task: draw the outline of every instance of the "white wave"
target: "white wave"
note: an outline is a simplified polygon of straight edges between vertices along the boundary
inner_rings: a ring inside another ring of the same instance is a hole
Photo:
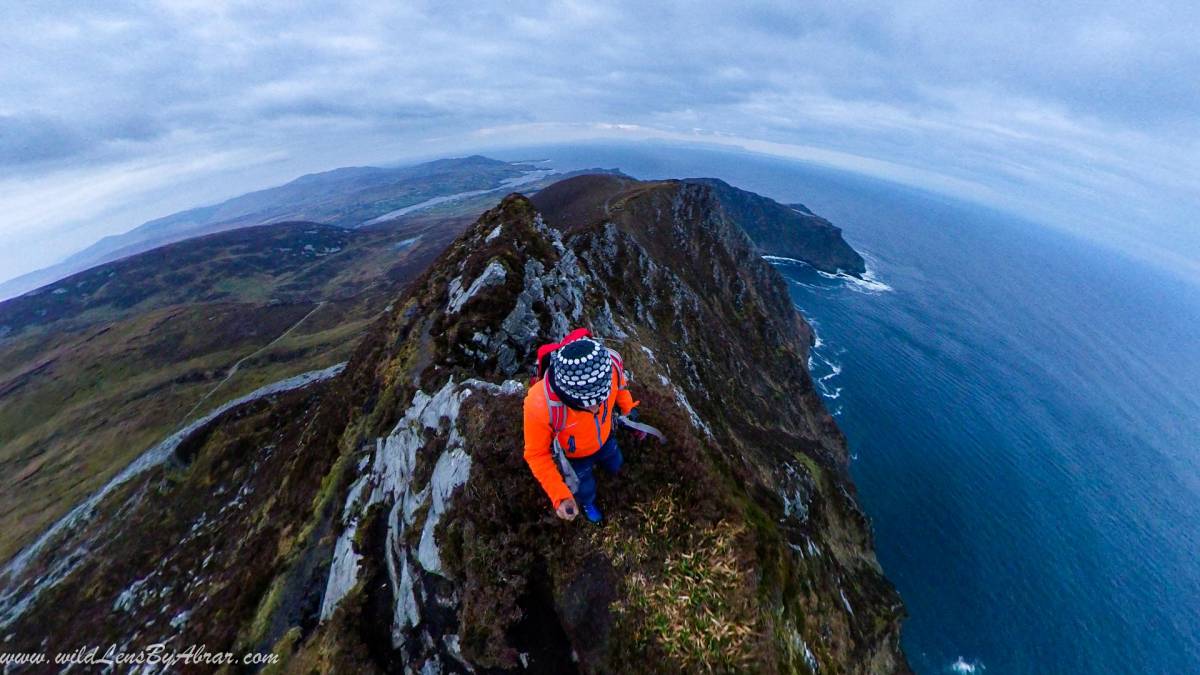
[[[894,290],[891,286],[879,279],[876,273],[878,266],[876,258],[869,253],[861,250],[859,254],[863,257],[865,270],[860,281],[879,292],[890,292]]]
[[[842,365],[828,358],[818,351],[828,346],[820,337],[817,331],[818,324],[817,320],[809,319],[809,323],[813,330],[814,343],[810,349],[807,362],[807,368],[819,393],[827,400],[833,400],[838,398],[842,392],[842,387],[831,387],[829,382],[842,372]],[[796,309],[802,311],[797,304]]]
[[[842,372],[842,366],[822,357],[822,361],[830,368],[830,372],[820,378],[820,381],[827,381],[838,375]]]
[[[827,386],[824,380],[818,378],[817,385],[818,392],[826,399],[835,399],[839,397],[841,392],[840,388],[832,387]]]
[[[761,255],[762,259],[766,260],[771,263],[782,262],[804,265],[807,266],[811,266],[804,261],[792,258],[780,256],[766,255]]]
[[[806,289],[815,290],[820,290],[823,288],[818,285],[805,283],[792,279],[787,279],[788,282],[792,284]]]
[[[840,397],[843,387],[832,386],[830,381],[842,373],[842,365],[831,360],[820,354],[816,354],[814,349],[810,354],[808,366],[810,372],[813,376],[816,389],[821,396],[827,400],[834,400]],[[820,362],[819,370],[814,370],[814,355]]]
[[[844,282],[847,288],[859,292],[873,294],[894,291],[892,287],[878,279],[869,268],[861,277],[856,277],[840,271],[835,274],[817,270],[817,274],[826,279],[837,280]]]
[[[976,661],[968,662],[963,657],[959,656],[956,661],[949,666],[948,670],[955,673],[964,674],[970,674],[984,671],[986,669],[982,662]]]
[[[818,270],[805,261],[781,256],[763,255],[762,258],[772,264],[783,263],[802,265],[810,268],[823,278],[843,282],[848,289],[871,294],[895,291],[892,287],[878,278],[875,271],[874,259],[863,253],[866,264],[864,273],[859,277],[840,271],[833,273]],[[818,288],[815,286],[794,280],[788,280],[795,284],[807,288]]]
[[[831,387],[826,384],[826,378],[819,378],[816,382],[816,388],[823,398],[830,400],[834,400],[840,397],[842,391],[842,387]]]

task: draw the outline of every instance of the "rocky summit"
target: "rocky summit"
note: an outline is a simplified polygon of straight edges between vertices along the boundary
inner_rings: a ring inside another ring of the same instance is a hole
[[[273,651],[286,672],[728,672],[892,673],[909,670],[898,643],[903,606],[875,559],[868,521],[855,503],[845,440],[814,390],[806,366],[812,332],[792,305],[783,280],[748,234],[720,184],[584,177],[529,199],[514,193],[486,212],[395,298],[346,363],[265,387],[190,425],[141,459],[0,571],[0,632],[10,653],[87,640],[129,648],[156,642],[234,652]],[[617,434],[627,460],[620,478],[600,476],[604,526],[558,520],[522,458],[521,406],[537,347],[583,325],[623,356],[643,421],[664,431],[666,443]]]

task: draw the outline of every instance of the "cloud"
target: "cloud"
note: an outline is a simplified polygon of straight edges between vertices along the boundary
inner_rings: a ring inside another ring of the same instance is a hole
[[[0,164],[5,165],[34,163],[73,156],[87,148],[88,144],[83,137],[61,121],[42,114],[26,112],[14,115],[0,115]]]
[[[79,210],[74,219],[43,214],[0,221],[0,245],[56,231],[56,258],[99,234],[128,229],[150,207],[172,210],[267,185],[306,171],[468,148],[480,129],[507,129],[509,142],[536,141],[547,127],[569,138],[644,130],[646,134],[733,142],[853,164],[863,171],[1032,213],[1043,220],[1112,241],[1153,241],[1185,259],[1200,259],[1200,239],[1190,215],[1200,211],[1200,90],[1193,83],[1200,60],[1195,3],[1015,2],[985,7],[927,0],[885,4],[851,1],[736,3],[715,6],[678,2],[300,2],[279,6],[254,2],[205,0],[140,3],[8,3],[0,9],[0,179],[0,212],[24,213],[19,185],[36,184],[42,198],[87,193],[88,200],[65,199]],[[0,261],[9,276],[44,261],[27,255]],[[106,190],[79,192],[90,176]],[[164,197],[164,175],[179,183]]]

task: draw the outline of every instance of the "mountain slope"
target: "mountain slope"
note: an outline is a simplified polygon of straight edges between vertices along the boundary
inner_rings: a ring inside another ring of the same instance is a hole
[[[412,279],[481,213],[495,204],[496,193],[467,192],[382,222],[352,229],[317,223],[294,222],[248,227],[192,238],[92,268],[0,304],[0,469],[16,479],[0,496],[0,558],[2,562],[175,425],[270,381],[345,360],[370,321],[390,302],[398,284]],[[420,175],[430,190],[441,194],[453,189],[468,158],[427,164]],[[297,181],[319,191],[378,171],[368,168],[339,170]],[[556,179],[542,176],[528,186],[534,190]],[[501,164],[479,158],[487,166]]]
[[[312,223],[286,223],[235,230],[181,242],[81,272],[41,290],[0,303],[0,470],[11,479],[0,496],[0,562],[5,559],[157,440],[190,417],[270,381],[342,361],[402,284],[417,276],[472,220],[439,217],[353,230]]]
[[[349,167],[300,177],[284,185],[242,195],[218,204],[184,211],[144,223],[125,233],[109,236],[58,264],[0,284],[0,297],[11,297],[86,269],[178,241],[236,228],[289,221],[307,221],[352,228],[389,213],[433,199],[465,192],[498,189],[527,177],[536,178],[544,174],[531,164],[503,162],[479,156],[445,159],[399,168]]]
[[[98,642],[133,646],[168,638],[217,650],[275,649],[289,670],[363,672],[571,671],[612,672],[749,669],[761,672],[901,672],[907,669],[897,644],[902,607],[875,560],[867,521],[854,502],[843,439],[815,392],[804,366],[811,332],[793,309],[783,282],[705,184],[640,183],[609,219],[562,232],[547,226],[528,199],[514,194],[483,216],[395,301],[339,374],[308,386],[247,401],[185,437],[172,456],[112,488],[90,513],[0,574],[0,616],[11,652],[88,633]],[[622,435],[628,463],[619,481],[601,479],[601,499],[611,520],[603,529],[556,521],[520,456],[520,402],[533,349],[575,325],[588,325],[625,355],[645,420],[668,433],[667,445],[637,444]]]

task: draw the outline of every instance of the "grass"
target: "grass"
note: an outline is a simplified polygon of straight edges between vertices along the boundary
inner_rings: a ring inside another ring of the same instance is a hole
[[[186,411],[219,379],[221,371],[240,355],[271,339],[268,333],[234,338],[232,347],[215,342],[197,347],[187,343],[193,335],[226,323],[223,318],[245,309],[240,305],[158,311],[117,323],[106,333],[90,342],[70,334],[48,343],[48,350],[56,359],[52,369],[0,400],[0,425],[6,432],[0,443],[0,468],[22,478],[0,498],[0,560],[6,559],[48,525],[97,488],[139,454],[183,424]],[[165,344],[175,344],[186,357],[171,359],[155,351]],[[279,325],[295,319],[275,309]],[[292,373],[305,370],[303,363],[291,363]],[[159,321],[164,314],[174,314],[169,323]],[[221,315],[222,321],[208,322],[209,315]],[[210,402],[214,408],[227,398],[223,396]]]
[[[311,260],[276,256],[275,246],[295,246],[296,228],[270,228],[229,233],[222,238],[186,243],[85,273],[98,279],[87,289],[92,295],[47,296],[42,302],[74,302],[41,321],[22,325],[21,305],[0,305],[0,322],[24,329],[0,342],[0,471],[16,479],[0,497],[0,561],[6,560],[140,453],[185,423],[185,414],[221,380],[230,365],[274,339],[324,298],[328,303],[285,338],[248,360],[195,411],[193,417],[269,382],[345,360],[391,296],[384,288],[414,272],[385,276],[385,271],[407,258],[419,259],[449,235],[441,232],[399,258],[376,245],[399,235],[385,228],[360,237],[342,254]],[[265,304],[286,286],[288,295],[303,298],[300,304]],[[177,270],[195,279],[181,286],[159,283]],[[18,375],[45,361],[48,365],[27,378]],[[326,227],[318,237],[351,236]],[[202,301],[211,294],[228,295],[228,301]],[[228,274],[209,273],[228,268]]]
[[[754,658],[754,639],[757,633],[757,613],[748,601],[748,576],[741,563],[740,551],[745,544],[745,528],[726,519],[701,529],[694,529],[671,491],[633,508],[632,513],[592,532],[596,545],[609,554],[616,566],[630,569],[623,584],[625,599],[614,609],[639,646],[660,649],[680,670],[690,672],[721,672],[749,667]]]

